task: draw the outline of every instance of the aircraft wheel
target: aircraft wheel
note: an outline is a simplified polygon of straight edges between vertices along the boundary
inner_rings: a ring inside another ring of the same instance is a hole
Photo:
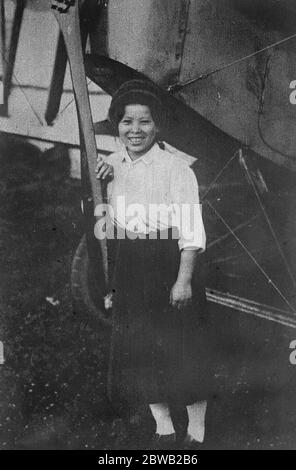
[[[111,318],[110,313],[105,313],[102,300],[95,294],[98,292],[98,288],[95,289],[95,283],[90,274],[86,237],[84,235],[81,239],[73,258],[71,272],[71,288],[73,303],[73,308],[75,312],[82,315],[104,324],[106,326],[111,326]]]

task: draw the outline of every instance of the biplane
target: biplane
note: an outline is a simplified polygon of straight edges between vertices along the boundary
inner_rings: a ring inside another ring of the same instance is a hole
[[[2,97],[0,131],[20,135],[48,145],[63,141],[72,149],[80,149],[82,194],[86,233],[77,249],[72,265],[72,289],[74,300],[101,322],[110,325],[110,314],[105,311],[103,299],[108,292],[108,257],[105,243],[94,238],[94,207],[104,199],[104,188],[95,178],[94,168],[98,154],[108,155],[117,148],[118,143],[106,116],[110,97],[123,82],[133,78],[146,78],[155,82],[161,89],[170,111],[170,118],[164,141],[171,150],[189,162],[198,177],[208,240],[207,259],[208,270],[207,297],[209,302],[224,306],[232,312],[241,312],[296,328],[295,268],[296,232],[293,202],[296,164],[294,127],[296,108],[293,103],[294,81],[296,77],[296,31],[294,27],[296,11],[292,0],[246,0],[158,0],[16,1],[1,0]],[[78,120],[69,112],[75,97]],[[31,50],[23,38],[30,38]],[[73,87],[73,93],[70,86],[70,70]]]

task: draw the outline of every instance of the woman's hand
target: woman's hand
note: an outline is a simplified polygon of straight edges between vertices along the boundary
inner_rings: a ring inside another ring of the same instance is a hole
[[[191,282],[194,269],[197,257],[197,250],[184,250],[184,248],[181,252],[180,263],[178,275],[177,279],[171,290],[170,297],[170,302],[173,307],[180,309],[182,309],[190,305],[192,300],[192,289]]]
[[[97,161],[96,171],[97,175],[96,178],[99,179],[107,179],[105,178],[113,179],[114,175],[113,166],[107,163],[101,158],[99,157]]]
[[[191,304],[192,298],[192,291],[191,282],[187,280],[181,280],[177,279],[171,290],[170,297],[170,304],[174,307],[180,309],[187,307]]]

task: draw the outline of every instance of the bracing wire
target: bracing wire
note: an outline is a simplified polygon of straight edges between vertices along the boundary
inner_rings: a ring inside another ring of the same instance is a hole
[[[56,121],[60,118],[65,111],[70,107],[75,100],[75,95],[74,97],[69,100],[69,101],[64,107],[58,114],[55,120]],[[87,83],[87,88],[91,82],[91,80],[88,80]]]
[[[203,196],[202,195],[202,200],[204,200],[214,185],[223,173],[228,167],[233,160],[235,159],[238,154],[238,150],[237,149],[234,153],[222,168],[217,174],[210,184],[208,186],[207,190]]]
[[[12,75],[22,93],[23,94],[26,101],[34,115],[37,119],[39,123],[40,123],[43,127],[44,123],[39,114],[35,109],[34,107],[27,96],[27,95],[24,90],[21,86],[21,84],[16,76],[14,72],[13,71]],[[0,52],[2,56],[4,62],[8,65],[9,63],[5,56],[5,54],[1,47],[0,50]]]
[[[214,74],[226,69],[253,57],[265,51],[275,47],[296,37],[296,33],[295,33],[281,40],[275,42],[259,50],[242,57],[231,62],[223,65],[209,72],[200,74],[196,77],[186,81],[182,83],[176,83],[169,86],[167,90],[168,92],[173,93],[180,91],[186,87],[200,80],[205,79],[209,77]]]
[[[220,178],[223,172],[227,169],[231,162],[235,159],[238,154],[239,158],[242,154],[242,150],[240,149],[234,153],[215,177],[209,185],[207,190],[203,198],[206,202],[212,209],[228,230],[235,238],[244,250],[256,265],[264,276],[291,309],[295,314],[295,310],[290,303],[260,265],[249,250],[237,236],[221,215],[218,212],[206,198],[207,195],[216,181]],[[279,250],[294,285],[295,285],[295,280],[293,274],[282,250],[273,228],[268,216],[263,205],[252,178],[251,179],[253,188],[258,201],[260,207],[265,217],[275,242]]]
[[[295,309],[277,286],[268,275],[249,250],[240,239],[232,229],[221,215],[209,201],[207,200],[206,202],[210,208],[214,211],[215,214],[221,221],[233,236],[239,244],[249,257],[254,263],[263,275],[267,280],[268,282],[280,296],[289,307],[291,309],[292,313],[296,315]]]
[[[249,179],[257,199],[258,203],[263,214],[267,224],[269,228],[275,243],[278,249],[288,273],[291,279],[294,286],[295,288],[296,286],[296,281],[285,255],[281,246],[275,232],[269,217],[264,206],[259,193],[254,182],[252,177],[249,178]],[[242,151],[240,148],[239,152],[239,156],[240,160],[244,166],[245,170],[249,173],[249,172],[245,164],[242,153]]]

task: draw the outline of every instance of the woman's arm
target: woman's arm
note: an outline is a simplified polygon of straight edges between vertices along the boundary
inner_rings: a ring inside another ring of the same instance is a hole
[[[198,250],[194,249],[184,249],[181,251],[179,271],[177,279],[171,290],[170,299],[171,305],[175,307],[180,309],[184,308],[190,304],[192,297],[192,290],[191,283],[192,277],[197,259],[198,254]]]
[[[173,166],[171,173],[170,191],[173,204],[178,208],[179,220],[178,227],[179,231],[180,265],[177,279],[171,290],[171,296],[170,301],[173,306],[182,309],[192,302],[192,290],[191,283],[192,277],[197,260],[200,251],[204,251],[206,238],[202,219],[201,208],[199,201],[199,194],[197,181],[192,169],[182,162]]]

